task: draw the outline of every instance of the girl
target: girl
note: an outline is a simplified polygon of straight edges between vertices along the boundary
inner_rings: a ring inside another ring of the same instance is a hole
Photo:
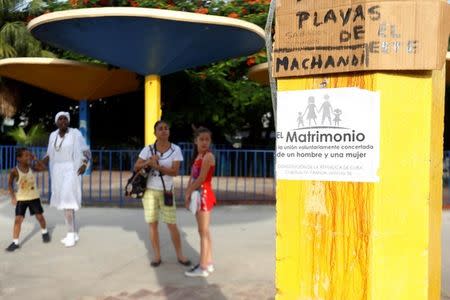
[[[207,128],[199,127],[194,134],[194,149],[193,162],[191,172],[191,177],[188,184],[185,195],[185,205],[189,209],[192,191],[199,190],[201,197],[200,206],[196,216],[200,238],[200,263],[185,273],[186,276],[193,277],[206,277],[214,271],[212,260],[212,246],[209,228],[211,211],[216,203],[216,198],[212,189],[211,183],[215,165],[215,156],[210,152],[211,138],[211,132]]]

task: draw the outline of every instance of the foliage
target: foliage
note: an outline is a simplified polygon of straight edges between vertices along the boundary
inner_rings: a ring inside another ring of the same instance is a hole
[[[29,146],[34,145],[32,146],[37,146],[44,145],[48,135],[44,128],[41,124],[31,126],[28,132],[25,132],[24,127],[17,127],[10,130],[7,135],[13,138],[18,145]]]
[[[264,113],[271,111],[270,92],[268,87],[261,87],[258,84],[247,79],[246,74],[248,68],[247,64],[248,58],[240,58],[214,64],[212,66],[201,69],[185,71],[189,77],[189,82],[190,92],[189,97],[190,101],[183,101],[179,99],[180,105],[184,106],[174,118],[173,123],[180,124],[189,120],[194,124],[211,124],[212,126],[220,128],[222,133],[227,134],[233,134],[239,131],[251,128],[261,128],[261,118]],[[171,116],[167,118],[171,121]]]
[[[215,0],[201,0],[197,1],[189,0],[70,0],[67,2],[48,2],[48,10],[53,11],[77,8],[97,7],[108,6],[124,6],[152,8],[192,12],[196,13],[223,16],[234,18],[240,18],[244,20],[258,25],[264,27],[266,21],[268,8],[270,3],[270,0],[235,0],[231,1]]]
[[[47,57],[56,57],[51,52],[43,48],[40,42],[33,38],[26,28],[26,23],[35,16],[43,12],[45,5],[42,0],[23,1],[11,0],[0,0],[0,58],[19,57],[34,57],[38,56]]]

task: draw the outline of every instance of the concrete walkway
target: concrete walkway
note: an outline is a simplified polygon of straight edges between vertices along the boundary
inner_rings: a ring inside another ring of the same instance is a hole
[[[185,299],[272,299],[275,293],[274,284],[275,256],[275,206],[218,206],[213,215],[212,235],[214,246],[213,253],[215,260],[216,272],[207,278],[186,278],[183,273],[186,268],[176,262],[176,257],[166,227],[161,225],[162,263],[158,268],[150,267],[148,232],[141,209],[93,208],[82,208],[77,216],[80,226],[80,240],[76,247],[66,249],[59,241],[65,234],[62,213],[45,206],[45,214],[53,239],[50,244],[42,244],[38,225],[33,218],[27,217],[22,229],[21,240],[21,248],[12,253],[8,253],[3,250],[11,241],[11,234],[14,211],[9,201],[1,200],[0,205],[0,299],[22,300],[107,299],[167,299],[172,300]],[[185,255],[194,262],[198,261],[199,238],[194,218],[186,209],[177,210]]]
[[[33,218],[27,217],[22,229],[20,249],[13,253],[3,251],[10,243],[14,209],[4,197],[0,197],[0,299],[15,300],[73,300],[128,300],[157,299],[172,300],[231,299],[266,300],[274,298],[275,246],[275,206],[218,206],[213,214],[212,231],[216,272],[206,279],[186,278],[183,274],[185,267],[178,264],[165,226],[160,227],[163,264],[157,268],[150,268],[148,231],[140,209],[97,208],[82,208],[77,216],[80,227],[80,240],[76,247],[66,249],[59,241],[66,234],[62,213],[45,206],[45,214],[53,239],[50,244],[42,244],[38,224]],[[192,215],[183,208],[177,211],[185,254],[194,262],[198,261],[199,241],[195,221]],[[450,300],[450,211],[446,210],[443,217],[442,299]]]

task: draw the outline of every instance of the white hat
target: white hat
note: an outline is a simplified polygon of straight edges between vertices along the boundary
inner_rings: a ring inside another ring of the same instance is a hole
[[[55,117],[55,124],[56,124],[59,118],[59,117],[64,116],[68,119],[69,123],[70,121],[70,116],[69,112],[68,112],[61,111],[57,113]]]

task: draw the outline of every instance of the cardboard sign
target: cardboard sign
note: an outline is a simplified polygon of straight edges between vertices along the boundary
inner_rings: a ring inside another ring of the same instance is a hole
[[[380,151],[380,93],[356,88],[316,89],[315,90],[278,92],[277,99],[276,171],[276,179],[364,182],[379,182],[378,174]]]
[[[273,52],[273,77],[283,77],[342,72],[376,70],[409,70],[418,69],[429,70],[442,68],[445,62],[450,26],[450,5],[441,0],[394,1],[334,0],[277,0],[275,32],[275,40]]]

